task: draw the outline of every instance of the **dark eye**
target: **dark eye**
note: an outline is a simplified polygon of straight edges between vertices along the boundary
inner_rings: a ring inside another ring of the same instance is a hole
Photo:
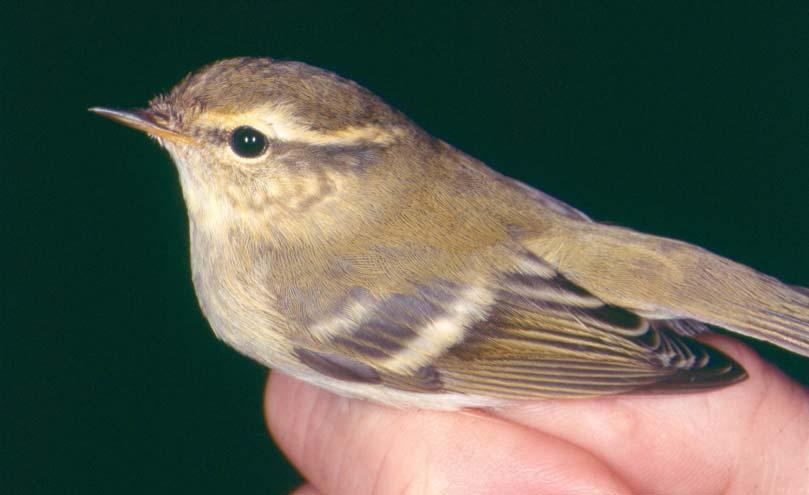
[[[267,146],[267,140],[266,136],[254,128],[247,126],[241,126],[232,131],[230,141],[230,145],[233,151],[239,156],[247,158],[253,158],[261,155],[265,150]]]

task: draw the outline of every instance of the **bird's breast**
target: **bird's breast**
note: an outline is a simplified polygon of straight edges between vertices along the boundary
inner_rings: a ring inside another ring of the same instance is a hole
[[[286,332],[288,325],[287,319],[278,311],[276,294],[271,290],[269,280],[271,268],[257,256],[246,243],[235,241],[228,237],[222,238],[212,237],[209,232],[199,230],[191,221],[191,257],[194,288],[201,308],[216,336],[244,354],[268,366],[280,366],[287,346]]]

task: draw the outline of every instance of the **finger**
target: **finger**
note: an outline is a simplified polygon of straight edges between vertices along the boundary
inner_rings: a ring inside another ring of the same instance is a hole
[[[394,493],[453,494],[615,494],[628,493],[624,485],[597,459],[582,449],[556,437],[479,413],[465,414],[416,410],[398,410],[375,405],[364,401],[342,398],[274,372],[267,392],[265,405],[270,429],[280,446],[308,480],[323,493],[380,494]]]
[[[324,495],[311,485],[307,484],[300,487],[289,495]]]
[[[713,335],[708,340],[742,364],[750,375],[746,381],[726,388],[704,393],[690,394],[631,396],[568,401],[543,401],[495,411],[491,414],[568,440],[605,460],[638,493],[764,493],[767,479],[777,493],[789,493],[790,484],[802,478],[801,485],[795,485],[795,493],[804,488],[809,467],[809,398],[805,390],[771,366],[764,363],[747,347],[728,338]]]

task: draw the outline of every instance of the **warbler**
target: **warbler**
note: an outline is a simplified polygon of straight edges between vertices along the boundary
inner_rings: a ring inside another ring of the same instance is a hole
[[[235,58],[215,62],[191,74],[166,94],[153,98],[145,109],[123,110],[96,107],[92,111],[150,134],[168,151],[178,171],[189,220],[193,283],[202,310],[219,338],[258,362],[340,394],[393,405],[443,409],[505,405],[515,400],[705,390],[744,380],[746,371],[728,356],[692,338],[714,325],[809,356],[809,293],[692,245],[594,221],[569,205],[501,174],[428,133],[366,89],[331,72],[297,62],[258,58]]]

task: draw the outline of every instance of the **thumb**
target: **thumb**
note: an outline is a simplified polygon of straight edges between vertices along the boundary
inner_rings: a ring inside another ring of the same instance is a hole
[[[456,413],[433,411],[392,409],[363,401],[343,398],[274,372],[270,380],[265,403],[270,430],[280,446],[312,485],[325,494],[356,494],[416,493],[450,495],[487,494],[628,494],[626,488],[604,464],[585,450],[550,435],[480,413]]]

